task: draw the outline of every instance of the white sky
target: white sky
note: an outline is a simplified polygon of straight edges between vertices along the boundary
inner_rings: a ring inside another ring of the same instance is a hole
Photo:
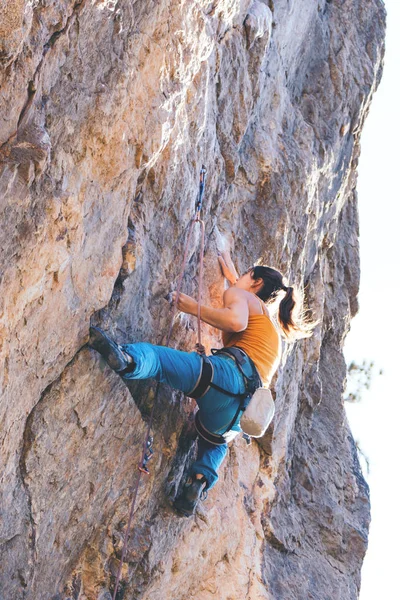
[[[363,568],[360,600],[400,600],[398,577],[399,570],[400,516],[399,470],[400,460],[400,377],[400,359],[398,347],[400,339],[400,287],[399,283],[400,263],[400,196],[399,191],[400,157],[399,149],[400,135],[399,119],[400,103],[400,0],[386,0],[387,18],[386,56],[382,81],[373,101],[362,135],[358,185],[360,220],[361,269],[360,312],[352,323],[352,329],[347,339],[345,350],[347,361],[371,360],[384,369],[384,375],[374,377],[370,391],[364,391],[361,403],[346,406],[353,434],[370,461],[370,474],[365,474],[371,490],[372,516],[368,550]]]

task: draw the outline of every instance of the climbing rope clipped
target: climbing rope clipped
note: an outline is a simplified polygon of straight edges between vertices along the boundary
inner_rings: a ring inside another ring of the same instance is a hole
[[[204,196],[207,172],[205,166],[201,165],[199,189],[196,199],[195,208],[195,213],[191,221],[185,247],[181,269],[178,280],[177,288],[177,292],[174,300],[168,333],[165,346],[169,346],[181,288],[189,251],[190,243],[195,225],[199,222],[201,235],[200,238],[199,273],[197,321],[197,342],[195,348],[199,354],[205,354],[205,350],[201,340],[201,320],[200,315],[203,286],[204,266],[205,228],[204,222],[200,218],[200,214],[202,209]],[[142,454],[138,467],[138,471],[132,497],[128,520],[125,531],[122,551],[113,594],[112,600],[116,600],[124,561],[126,556],[127,548],[131,530],[135,506],[142,474],[150,475],[147,465],[153,456],[151,429],[155,410],[159,395],[160,383],[157,383],[154,400],[146,433],[142,448]]]

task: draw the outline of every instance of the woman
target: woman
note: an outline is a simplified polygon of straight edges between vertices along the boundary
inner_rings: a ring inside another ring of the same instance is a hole
[[[261,385],[268,387],[278,366],[281,354],[280,335],[289,340],[311,336],[313,325],[302,317],[302,305],[293,287],[287,286],[281,272],[266,266],[255,266],[239,277],[229,256],[226,252],[219,260],[224,275],[231,285],[223,294],[223,308],[218,309],[202,305],[200,314],[203,321],[221,330],[224,348],[220,351],[214,351],[212,356],[203,358],[196,352],[190,353],[142,342],[119,346],[98,328],[91,327],[89,345],[100,353],[112,368],[125,379],[140,379],[153,378],[183,392],[188,396],[196,399],[199,409],[196,418],[196,426],[199,436],[197,461],[192,466],[191,475],[179,496],[175,499],[174,506],[181,515],[188,516],[193,514],[199,499],[203,499],[218,480],[218,470],[227,452],[227,442],[240,432],[240,422],[242,399]],[[178,309],[188,314],[197,315],[197,301],[181,292],[178,299]],[[276,325],[272,319],[277,312]]]

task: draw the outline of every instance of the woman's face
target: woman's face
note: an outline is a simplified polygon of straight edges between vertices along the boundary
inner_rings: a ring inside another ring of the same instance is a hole
[[[235,285],[237,287],[244,290],[253,292],[254,293],[260,289],[263,285],[263,280],[261,279],[255,280],[252,278],[253,268],[249,268],[244,274],[240,276]]]

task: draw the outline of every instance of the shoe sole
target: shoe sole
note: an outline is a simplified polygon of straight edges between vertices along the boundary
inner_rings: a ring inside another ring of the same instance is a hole
[[[195,515],[195,511],[191,512],[189,512],[184,509],[178,505],[174,502],[172,505],[176,512],[181,516],[183,516],[187,518]]]
[[[126,368],[128,364],[123,357],[116,343],[111,340],[102,330],[96,327],[90,327],[90,333],[89,346],[97,351],[106,361],[109,366],[116,372],[120,371]]]

